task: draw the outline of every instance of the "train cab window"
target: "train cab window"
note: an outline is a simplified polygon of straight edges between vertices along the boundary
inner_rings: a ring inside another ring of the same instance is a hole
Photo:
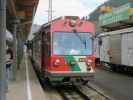
[[[75,32],[77,33],[69,32],[71,33],[65,32],[55,32],[53,36],[54,38],[53,37],[53,42],[54,54],[57,55],[87,55],[92,54],[92,41],[93,41],[91,37],[92,37],[92,34],[90,33],[81,33]]]

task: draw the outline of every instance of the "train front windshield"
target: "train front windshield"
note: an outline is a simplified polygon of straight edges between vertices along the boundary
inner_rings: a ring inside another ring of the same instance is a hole
[[[53,33],[53,51],[54,55],[91,55],[92,53],[92,34],[90,33],[81,33],[75,32],[77,33],[67,32],[57,32]]]

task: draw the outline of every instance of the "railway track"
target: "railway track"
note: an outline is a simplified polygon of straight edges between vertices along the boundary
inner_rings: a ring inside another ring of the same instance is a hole
[[[72,85],[68,85],[66,86],[67,85],[63,86],[57,87],[57,90],[63,98],[65,100],[90,100],[90,98],[78,89],[76,86]]]
[[[89,84],[85,85],[79,86],[70,85],[72,86],[65,86],[57,87],[57,89],[59,93],[63,98],[65,100],[114,100],[114,99],[108,96],[103,92],[97,88],[95,88]]]
[[[36,69],[34,65],[34,68],[39,79],[41,85],[44,90],[47,88],[48,89],[58,90],[56,91],[62,96],[64,100],[115,100],[113,99],[112,99],[106,95],[102,92],[101,93],[100,89],[96,88],[93,86],[89,84],[85,85],[78,86],[70,84],[68,85],[61,85],[54,87],[49,84],[46,84],[46,83],[42,77],[41,77],[39,73]]]
[[[81,90],[84,91],[86,94],[88,94],[88,95],[91,99],[92,100],[115,100],[111,97],[110,97],[99,88],[90,83],[89,83],[85,86],[84,86],[81,88],[79,89],[83,89]],[[86,90],[86,88],[88,88],[87,91],[85,91],[84,90]]]

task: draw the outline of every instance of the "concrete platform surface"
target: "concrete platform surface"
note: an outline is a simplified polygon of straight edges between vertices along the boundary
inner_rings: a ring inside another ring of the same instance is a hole
[[[17,71],[16,76],[16,80],[14,81],[9,82],[9,86],[8,89],[9,87],[7,94],[6,100],[53,100],[57,99],[55,100],[60,100],[60,97],[56,96],[57,97],[53,97],[52,94],[50,94],[44,91],[41,86],[34,71],[30,61],[29,60],[26,54],[25,53],[24,59],[23,59],[19,70]],[[54,95],[56,94],[54,93],[53,93]]]

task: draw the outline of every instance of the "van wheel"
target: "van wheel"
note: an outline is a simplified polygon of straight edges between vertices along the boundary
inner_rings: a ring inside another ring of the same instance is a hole
[[[111,70],[115,72],[117,72],[117,69],[115,65],[111,65]]]

